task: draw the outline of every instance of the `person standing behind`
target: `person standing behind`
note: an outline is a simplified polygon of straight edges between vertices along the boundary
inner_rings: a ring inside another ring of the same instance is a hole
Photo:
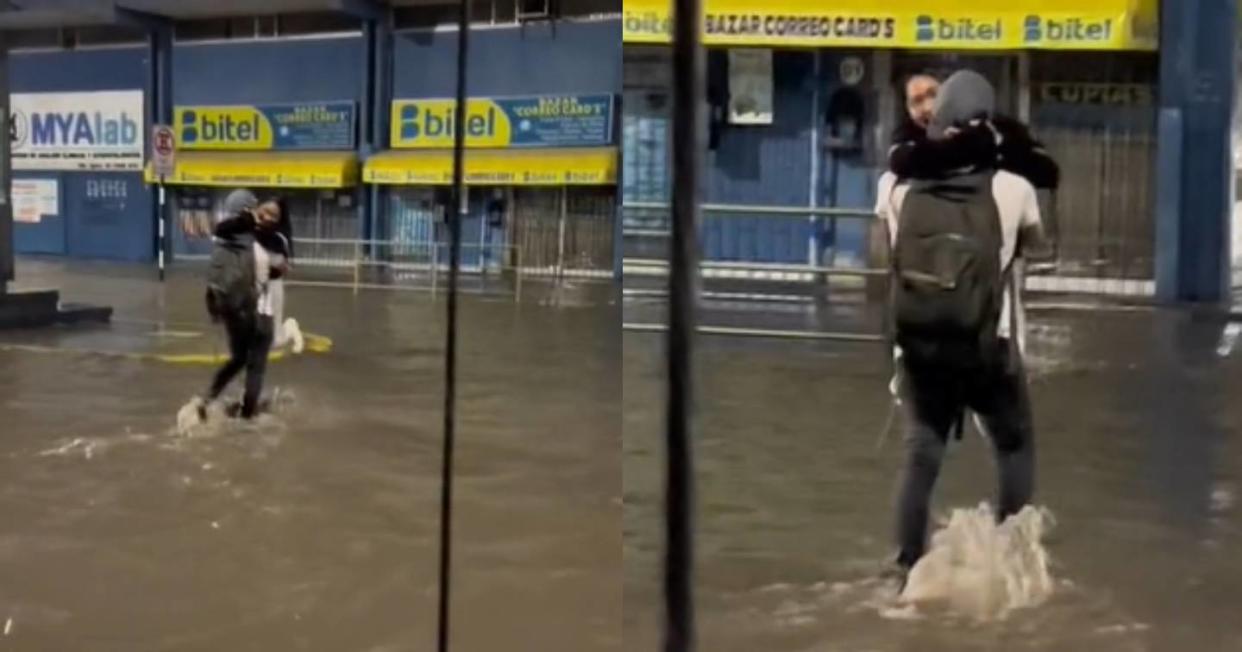
[[[964,164],[934,180],[904,181],[889,171],[881,179],[877,212],[887,225],[893,249],[895,341],[900,350],[900,391],[909,414],[905,462],[897,510],[897,569],[902,580],[925,551],[931,497],[950,433],[960,428],[966,409],[978,414],[991,440],[1000,472],[998,518],[1008,518],[1030,502],[1034,488],[1034,449],[1032,414],[1022,362],[1022,314],[1013,274],[1015,263],[1043,241],[1040,214],[1034,187],[1023,177],[997,168],[997,160],[984,152],[972,161],[970,135],[989,128],[996,100],[991,85],[979,74],[963,70],[948,79],[938,94],[928,133],[937,146]]]
[[[1025,125],[1009,117],[993,113],[988,130],[964,130],[952,144],[928,138],[927,130],[933,115],[933,107],[941,87],[940,82],[930,74],[915,74],[906,81],[906,116],[894,131],[888,155],[888,168],[901,179],[919,179],[936,178],[987,157],[996,158],[999,168],[1024,177],[1039,191],[1055,191],[1060,185],[1059,167]]]

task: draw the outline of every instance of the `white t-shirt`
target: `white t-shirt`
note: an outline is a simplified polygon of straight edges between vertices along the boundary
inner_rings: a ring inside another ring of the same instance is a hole
[[[1016,284],[1020,286],[1022,277],[1021,252],[1015,252],[1020,231],[1025,228],[1039,226],[1041,222],[1040,210],[1035,189],[1025,178],[1005,171],[997,171],[993,179],[993,193],[999,212],[1002,230],[1002,247],[998,253],[1003,270],[1013,261]],[[896,175],[886,171],[879,180],[876,210],[877,216],[887,223],[891,246],[895,245],[901,207],[908,190],[908,184],[898,182]],[[1006,338],[1010,336],[1010,310],[1015,298],[1011,297],[1010,284],[1006,283],[1000,322],[998,329],[1000,337]],[[1019,350],[1025,351],[1025,314],[1020,295],[1016,300]]]

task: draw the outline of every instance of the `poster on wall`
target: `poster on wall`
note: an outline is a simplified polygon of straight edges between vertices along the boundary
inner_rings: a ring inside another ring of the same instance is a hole
[[[773,74],[772,51],[768,49],[732,49],[728,51],[729,59],[729,123],[737,125],[769,125],[773,123]]]
[[[477,148],[602,147],[612,143],[614,103],[613,95],[556,95],[502,98],[469,98],[466,109],[466,146]],[[429,148],[447,149],[453,147],[453,125],[456,103],[453,99],[399,99],[392,102],[391,147],[408,149]]]
[[[117,91],[46,93],[18,93],[10,95],[10,132],[13,170],[82,170],[103,171],[142,170],[144,154],[144,95],[142,90]]]
[[[11,185],[11,191],[13,214],[14,221],[19,223],[36,224],[41,222],[44,217],[54,217],[59,214],[58,183],[57,179],[13,179]]]
[[[356,113],[354,101],[329,101],[305,103],[214,106],[175,106],[174,117],[178,147],[183,150],[247,150],[254,151],[277,150],[345,150],[354,148]]]

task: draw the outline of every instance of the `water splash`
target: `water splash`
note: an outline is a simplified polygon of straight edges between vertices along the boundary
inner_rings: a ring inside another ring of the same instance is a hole
[[[229,404],[230,400],[219,400],[206,405],[206,421],[200,418],[199,409],[202,404],[202,398],[196,397],[191,399],[180,408],[176,416],[176,423],[173,434],[182,437],[206,437],[220,434],[237,421],[228,416],[225,406]],[[271,425],[271,422],[280,420],[281,415],[293,411],[298,402],[296,395],[292,390],[277,387],[273,390],[269,398],[265,399],[266,409],[254,420],[257,425]]]
[[[992,508],[983,503],[976,509],[954,509],[946,522],[933,536],[929,551],[911,570],[906,587],[898,601],[904,616],[909,617],[910,613],[943,610],[980,621],[1003,620],[1013,610],[1037,606],[1045,602],[1053,593],[1055,585],[1049,569],[1050,558],[1041,541],[1055,523],[1049,510],[1029,506],[998,526]]]

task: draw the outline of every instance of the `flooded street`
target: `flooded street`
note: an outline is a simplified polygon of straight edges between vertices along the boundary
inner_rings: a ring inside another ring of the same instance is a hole
[[[444,304],[423,293],[290,287],[287,311],[309,332],[332,339],[331,351],[281,360],[269,366],[268,387],[280,389],[275,413],[250,426],[233,425],[187,438],[175,431],[177,410],[209,382],[210,366],[170,363],[152,357],[159,352],[221,349],[202,309],[202,280],[187,271],[160,288],[151,269],[83,264],[71,268],[27,261],[18,271],[19,286],[60,286],[66,299],[110,304],[117,310],[113,326],[0,334],[0,515],[0,648],[19,650],[161,651],[280,650],[389,652],[433,649],[435,640]],[[462,299],[459,343],[458,433],[453,592],[453,650],[621,650],[620,346],[615,306],[582,300],[560,307],[483,297]]]
[[[895,551],[890,535],[904,420],[898,418],[886,440],[882,435],[892,407],[886,390],[889,369],[880,346],[699,338],[697,589],[700,649],[716,652],[951,652],[1013,650],[1121,652],[1242,650],[1242,629],[1234,605],[1242,576],[1242,517],[1238,503],[1242,465],[1242,361],[1223,320],[1175,312],[1042,311],[1033,313],[1030,357],[1038,466],[1036,500],[1056,521],[1040,547],[1050,557],[1051,595],[1034,606],[983,619],[888,608],[878,570]],[[664,362],[661,336],[629,332],[624,336],[625,648],[657,650],[660,629],[662,529]],[[995,493],[995,473],[988,445],[969,429],[963,442],[951,446],[936,490],[934,515],[973,508]],[[626,305],[627,322],[658,309]],[[814,323],[814,318],[792,318],[798,328]],[[703,322],[723,323],[709,311]]]

